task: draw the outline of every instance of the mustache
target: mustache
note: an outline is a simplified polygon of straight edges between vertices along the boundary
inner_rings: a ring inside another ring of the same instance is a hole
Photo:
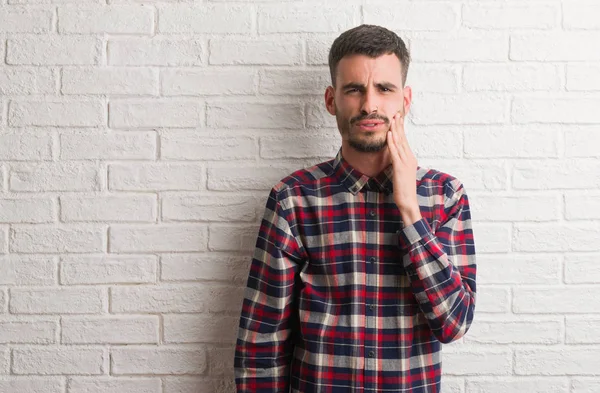
[[[363,115],[355,117],[350,119],[350,124],[352,125],[356,123],[357,122],[365,120],[381,120],[385,122],[387,124],[389,124],[389,119],[385,116],[375,114],[373,115],[369,115],[365,116]]]

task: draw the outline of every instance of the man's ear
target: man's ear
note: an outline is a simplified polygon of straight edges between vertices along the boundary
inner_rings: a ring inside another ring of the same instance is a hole
[[[328,86],[325,92],[325,103],[327,110],[331,115],[335,115],[336,113],[335,98],[335,92],[333,86]]]
[[[412,90],[410,86],[406,86],[402,89],[404,90],[403,99],[403,107],[405,115],[409,112],[412,102]]]

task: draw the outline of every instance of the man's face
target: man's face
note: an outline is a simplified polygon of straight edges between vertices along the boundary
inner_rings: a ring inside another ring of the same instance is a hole
[[[325,97],[327,109],[331,114],[336,116],[338,127],[343,139],[347,141],[349,145],[359,152],[378,152],[387,146],[386,134],[390,127],[390,119],[398,112],[405,114],[408,110],[411,98],[410,87],[402,88],[402,72],[400,60],[393,54],[373,58],[363,55],[346,56],[338,63],[336,78],[336,88],[328,87]]]

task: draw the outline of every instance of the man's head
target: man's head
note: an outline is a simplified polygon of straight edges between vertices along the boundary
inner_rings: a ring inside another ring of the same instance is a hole
[[[405,85],[410,59],[410,55],[404,41],[393,32],[380,26],[362,25],[342,33],[333,43],[329,55],[329,66],[333,84],[327,88],[325,95],[326,106],[329,112],[336,117],[338,127],[344,141],[358,152],[380,152],[386,145],[386,133],[390,126],[391,117],[398,112],[405,114],[409,109],[412,97],[411,89]],[[373,126],[361,124],[365,122],[372,121],[380,124]]]

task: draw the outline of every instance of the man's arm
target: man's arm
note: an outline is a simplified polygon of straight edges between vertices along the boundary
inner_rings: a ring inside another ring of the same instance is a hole
[[[476,265],[475,250],[468,198],[462,183],[455,179],[449,184],[454,192],[445,201],[444,211],[446,218],[434,234],[428,222],[422,218],[398,231],[400,248],[408,251],[403,260],[415,297],[426,317],[433,333],[440,342],[449,343],[462,337],[469,329],[474,316],[476,293]]]
[[[285,392],[289,391],[289,372],[293,352],[292,331],[291,331],[295,300],[293,299],[295,278],[301,262],[300,250],[279,200],[277,190],[271,189],[260,227],[253,258],[251,264],[242,308],[235,354],[234,364],[237,393],[262,392],[266,393]]]

